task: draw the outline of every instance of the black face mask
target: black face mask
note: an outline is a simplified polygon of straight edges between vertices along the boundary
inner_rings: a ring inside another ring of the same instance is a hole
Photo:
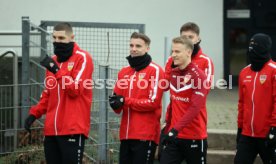
[[[127,56],[126,58],[128,61],[131,67],[135,69],[137,71],[139,71],[143,69],[149,65],[151,61],[152,61],[151,56],[146,53],[145,55],[135,57],[131,57],[131,55]]]
[[[262,69],[266,62],[270,60],[270,55],[268,54],[266,55],[258,53],[253,49],[251,50],[249,50],[248,53],[247,52],[251,65],[251,69],[256,72],[260,71]]]
[[[269,52],[271,48],[272,44],[271,38],[267,35],[262,33],[257,33],[259,34],[255,34],[250,40],[248,51],[248,56],[251,63],[251,69],[256,72],[260,71],[263,67],[264,67],[265,63],[269,61],[271,57]]]
[[[197,54],[200,49],[199,43],[200,45],[201,39],[200,41],[195,44],[194,43],[194,48],[192,53],[192,57],[193,57]]]
[[[57,57],[57,61],[59,62],[63,62],[67,61],[70,57],[71,56],[72,56],[74,46],[74,42],[64,43],[55,42],[53,43],[54,49],[54,53]]]

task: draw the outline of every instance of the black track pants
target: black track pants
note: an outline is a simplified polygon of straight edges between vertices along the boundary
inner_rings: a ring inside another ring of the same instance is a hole
[[[84,149],[85,137],[82,135],[76,135],[56,136],[45,136],[44,142],[44,146],[45,156],[47,164],[81,164],[82,162],[83,153]]]

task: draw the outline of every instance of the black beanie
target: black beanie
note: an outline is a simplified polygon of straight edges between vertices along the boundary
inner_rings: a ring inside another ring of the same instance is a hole
[[[270,51],[272,46],[272,41],[270,37],[270,36],[267,35],[262,33],[258,33],[256,34],[251,38],[249,46],[249,51],[250,51],[254,50],[255,52],[256,53],[260,55],[270,55]]]
[[[265,63],[269,61],[271,57],[270,55],[270,51],[272,46],[272,42],[270,37],[267,35],[262,33],[258,33],[254,35],[250,40],[248,51],[249,58],[251,65],[251,69],[254,71],[260,71],[263,67],[265,64]]]

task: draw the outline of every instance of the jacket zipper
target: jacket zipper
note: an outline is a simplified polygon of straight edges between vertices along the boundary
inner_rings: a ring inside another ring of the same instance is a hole
[[[128,139],[129,124],[130,118],[130,110],[128,106],[128,113],[127,128],[126,135],[126,139]],[[136,74],[136,70],[135,73],[132,75],[130,83],[129,93],[129,97],[131,97],[131,90],[133,86],[133,79]]]
[[[254,97],[256,85],[256,79],[258,75],[258,71],[255,76],[253,85],[252,98],[252,115],[251,124],[252,136],[254,136],[254,129],[253,125],[254,121],[254,113],[255,109],[254,102]]]
[[[57,82],[58,90],[58,102],[55,114],[54,125],[55,131],[55,135],[58,135],[57,124],[57,119],[58,111],[60,103],[60,87],[58,83]],[[62,64],[61,62],[60,68],[61,70]]]

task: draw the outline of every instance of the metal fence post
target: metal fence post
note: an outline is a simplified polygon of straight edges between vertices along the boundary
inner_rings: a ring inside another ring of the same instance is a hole
[[[171,40],[173,39],[166,37],[165,36],[164,45],[165,43],[164,48],[165,46],[164,53],[164,65],[165,67],[168,58],[171,51]],[[163,107],[162,112],[161,123],[165,122],[165,118],[166,112],[167,107],[170,102],[169,97],[169,92],[164,92],[163,97]]]
[[[13,55],[13,85],[14,83],[13,92],[13,102],[14,110],[14,114],[13,118],[15,135],[14,136],[14,150],[16,150],[17,144],[17,133],[19,132],[15,131],[18,129],[19,120],[18,122],[19,118],[18,111],[18,57],[17,53],[14,52]]]
[[[106,163],[107,161],[107,117],[108,113],[107,108],[107,103],[106,101],[108,100],[107,95],[108,94],[106,86],[106,81],[108,77],[108,65],[99,65],[99,79],[103,80],[104,82],[104,87],[100,89],[100,97],[99,114],[99,133],[98,131],[99,137],[99,150],[98,148],[99,163]]]
[[[30,98],[30,86],[28,85],[29,83],[30,75],[29,56],[29,50],[30,32],[30,26],[29,17],[22,17],[22,84],[27,84],[22,86],[22,92],[21,97],[22,95],[21,102],[22,107],[21,118],[21,127],[23,127],[24,123],[24,119],[27,117],[28,113],[28,107],[26,107],[30,105],[29,96]]]
[[[45,31],[42,31],[40,29],[41,37],[41,51],[40,58],[38,59],[42,60],[47,54],[48,56],[47,51],[47,34],[48,33],[44,32],[47,31],[47,27],[43,24],[42,23],[41,28],[45,30]],[[39,82],[42,83],[43,83],[45,75],[45,71],[44,71],[40,69],[39,78]],[[42,93],[42,90],[41,91]]]

